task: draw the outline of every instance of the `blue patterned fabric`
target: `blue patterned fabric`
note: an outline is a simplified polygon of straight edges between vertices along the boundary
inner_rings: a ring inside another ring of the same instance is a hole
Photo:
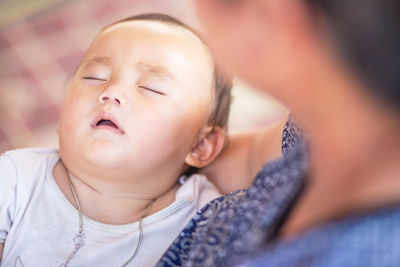
[[[307,162],[304,143],[298,137],[302,134],[290,119],[283,132],[282,149],[285,156],[281,159],[265,165],[257,176],[251,187],[219,198],[202,209],[192,220],[160,260],[156,266],[191,266],[288,267],[391,267],[400,266],[400,206],[394,207],[361,215],[357,215],[323,225],[290,240],[276,241],[274,237],[285,217],[290,211],[292,205],[304,187],[307,170]]]
[[[394,267],[400,266],[400,207],[378,211],[367,215],[355,216],[339,221],[330,223],[302,235],[290,241],[282,242],[269,247],[265,247],[261,253],[257,256],[252,256],[250,261],[240,265],[240,267],[258,267],[262,266],[271,267],[291,266],[300,267]]]
[[[256,177],[252,185],[247,189],[234,192],[216,199],[204,207],[192,220],[166,252],[156,266],[230,266],[246,255],[252,253],[266,241],[272,239],[292,204],[302,189],[305,172],[307,168],[307,163],[304,151],[305,146],[300,137],[301,133],[290,118],[283,131],[282,148],[284,156],[280,159],[265,165]]]

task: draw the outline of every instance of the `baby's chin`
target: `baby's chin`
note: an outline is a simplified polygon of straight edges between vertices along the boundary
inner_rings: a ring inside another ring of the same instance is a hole
[[[108,169],[117,168],[122,168],[128,164],[129,160],[132,156],[126,148],[127,147],[123,147],[113,144],[109,144],[95,145],[91,144],[86,146],[82,148],[82,155],[90,164],[98,166],[100,168]]]

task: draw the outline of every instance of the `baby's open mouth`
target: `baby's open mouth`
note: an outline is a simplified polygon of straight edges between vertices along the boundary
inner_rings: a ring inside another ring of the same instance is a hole
[[[106,120],[103,119],[99,120],[96,124],[96,126],[102,125],[109,126],[114,128],[119,129],[117,125],[113,122],[109,120]]]
[[[95,119],[91,125],[92,128],[97,129],[105,129],[118,134],[122,134],[124,133],[122,129],[119,126],[117,122],[114,117],[110,114],[106,114],[102,112],[103,113],[98,114]]]

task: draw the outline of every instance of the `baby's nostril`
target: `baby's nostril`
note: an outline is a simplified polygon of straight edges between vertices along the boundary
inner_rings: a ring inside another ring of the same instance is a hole
[[[108,96],[104,96],[100,99],[102,99],[102,101],[107,102],[105,101],[110,101],[110,98]],[[119,105],[121,104],[120,100],[117,98],[113,98],[113,102],[114,102]]]

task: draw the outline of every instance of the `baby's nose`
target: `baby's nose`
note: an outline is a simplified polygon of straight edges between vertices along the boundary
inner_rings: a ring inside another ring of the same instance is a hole
[[[101,99],[103,103],[106,102],[110,101],[113,102],[114,102],[119,105],[121,104],[121,101],[117,98],[115,98],[111,99],[111,98],[107,96],[103,96]]]
[[[123,107],[127,101],[127,93],[128,93],[126,89],[127,87],[120,83],[116,82],[114,83],[109,85],[99,92],[98,98],[98,102],[102,104],[106,103],[111,104],[111,103],[118,106]]]

